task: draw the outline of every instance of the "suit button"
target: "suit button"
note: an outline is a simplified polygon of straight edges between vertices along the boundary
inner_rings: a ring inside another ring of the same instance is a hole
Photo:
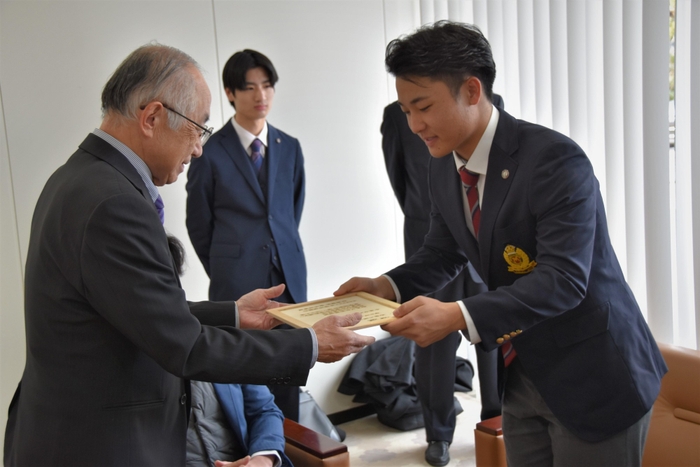
[[[500,337],[496,339],[496,341],[498,344],[502,344],[504,341],[505,340],[501,337]]]
[[[270,241],[271,243],[275,243],[275,242],[274,238],[271,238]]]
[[[185,405],[186,404],[187,398],[186,394],[182,394],[180,398],[180,403],[181,405]]]
[[[519,329],[516,329],[516,334],[521,334],[523,331]]]
[[[268,249],[268,245],[264,245],[262,248],[264,249],[262,250],[267,250]]]
[[[269,384],[277,384],[277,378],[271,378],[269,382]]]
[[[519,334],[516,332],[511,332],[510,335],[510,337],[515,337]]]
[[[290,377],[286,377],[283,384],[287,385],[290,384],[291,380],[291,378]]]
[[[503,337],[503,339],[507,341],[508,340],[510,340],[511,336],[508,334],[504,334]]]

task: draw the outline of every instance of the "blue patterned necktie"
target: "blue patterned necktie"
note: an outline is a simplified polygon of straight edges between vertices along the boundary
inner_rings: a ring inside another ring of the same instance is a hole
[[[260,140],[256,138],[251,144],[250,149],[251,147],[251,154],[250,156],[254,166],[256,174],[259,174],[262,165],[263,159],[262,153],[261,151],[263,144]]]
[[[164,204],[161,196],[159,194],[154,203],[160,219],[161,223],[164,224]]]

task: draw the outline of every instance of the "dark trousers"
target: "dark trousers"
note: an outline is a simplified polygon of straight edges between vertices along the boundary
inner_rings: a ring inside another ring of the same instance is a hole
[[[456,352],[461,340],[460,334],[456,332],[449,335],[444,339],[424,348],[416,346],[415,359],[415,373],[418,396],[422,406],[426,432],[426,441],[443,441],[452,442],[456,423],[456,415],[454,405],[455,361]],[[484,352],[478,345],[476,351],[482,407],[481,414],[482,420],[501,414],[501,396],[498,389],[497,366],[497,352]],[[455,280],[432,296],[437,299],[446,302],[475,295],[486,290],[484,282],[474,280],[466,268]]]
[[[625,430],[603,441],[592,443],[580,439],[565,427],[560,422],[549,409],[516,357],[506,370],[506,382],[502,422],[508,467],[636,467],[640,465],[642,458],[651,416],[651,410],[637,422]]]

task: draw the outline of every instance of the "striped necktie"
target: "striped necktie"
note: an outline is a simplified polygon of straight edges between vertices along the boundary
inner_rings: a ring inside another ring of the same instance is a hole
[[[474,228],[474,235],[478,240],[478,235],[480,223],[480,216],[479,197],[477,184],[478,182],[479,174],[470,171],[466,169],[466,166],[462,166],[459,170],[459,172],[463,185],[465,189],[472,221],[472,224]]]
[[[480,224],[480,213],[478,189],[477,185],[480,174],[467,170],[464,164],[459,170],[461,180],[465,189],[475,235],[478,241],[478,236]],[[510,341],[506,341],[501,345],[501,349],[504,359],[504,363],[506,367],[512,362],[516,355],[516,351]]]

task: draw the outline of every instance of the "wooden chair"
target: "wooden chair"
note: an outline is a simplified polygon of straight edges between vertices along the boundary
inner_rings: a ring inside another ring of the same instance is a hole
[[[477,423],[474,433],[475,437],[475,454],[477,467],[506,467],[506,462],[505,449],[502,430],[502,417],[499,416]]]
[[[661,389],[654,406],[641,467],[700,466],[700,351],[664,344],[658,344],[669,370],[662,380]],[[477,423],[475,433],[476,467],[506,467],[505,452],[501,427],[501,416]]]
[[[644,467],[691,466],[700,466],[700,351],[664,344],[658,344],[669,370],[663,379],[660,393],[654,405],[642,465]]]
[[[286,440],[285,453],[296,467],[350,467],[349,453],[346,445],[301,425],[289,419],[285,419],[284,424],[284,432]]]

